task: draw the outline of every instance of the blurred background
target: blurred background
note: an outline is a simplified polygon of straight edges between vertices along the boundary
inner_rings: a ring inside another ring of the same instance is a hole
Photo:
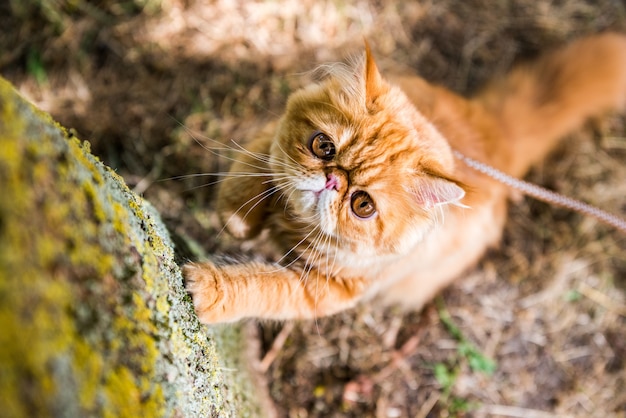
[[[224,0],[8,0],[0,3],[0,72],[26,96],[80,138],[91,142],[93,153],[123,176],[128,185],[155,205],[179,242],[195,243],[207,251],[246,252],[250,248],[217,235],[218,223],[213,211],[211,177],[177,177],[225,170],[229,162],[206,149],[233,140],[243,144],[267,121],[279,116],[290,92],[307,82],[308,72],[324,62],[341,61],[362,51],[364,37],[369,41],[383,72],[412,72],[468,96],[491,77],[507,70],[512,64],[578,37],[607,30],[626,31],[626,3],[621,0],[466,0],[382,1],[302,0],[268,1]],[[503,245],[422,312],[405,314],[368,305],[332,318],[283,326],[279,324],[257,327],[270,391],[282,417],[515,416],[624,416],[626,412],[626,237],[589,219],[530,200],[519,200],[512,207]],[[567,140],[550,161],[532,171],[530,179],[617,213],[626,213],[626,119],[621,115],[611,115],[593,122]]]

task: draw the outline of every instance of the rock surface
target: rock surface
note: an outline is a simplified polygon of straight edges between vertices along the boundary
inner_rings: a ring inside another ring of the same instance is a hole
[[[73,417],[82,416],[135,417],[178,416],[262,416],[251,373],[243,356],[245,345],[241,330],[235,327],[207,329],[199,324],[174,257],[173,245],[158,215],[151,205],[129,190],[122,179],[89,153],[89,144],[81,141],[21,97],[8,82],[0,78],[0,401],[2,416]]]

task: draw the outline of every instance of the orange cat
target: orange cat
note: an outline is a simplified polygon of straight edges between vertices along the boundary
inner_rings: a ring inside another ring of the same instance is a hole
[[[466,167],[453,156],[452,149],[518,177],[550,151],[558,139],[597,113],[626,105],[626,35],[606,34],[583,39],[513,70],[508,76],[493,83],[474,99],[467,99],[415,77],[382,78],[367,47],[364,62],[351,67],[333,66],[323,80],[292,93],[282,118],[254,140],[239,156],[219,191],[218,210],[229,231],[239,238],[251,238],[267,227],[272,239],[285,255],[278,263],[187,264],[183,270],[200,320],[206,323],[233,321],[246,317],[279,319],[310,318],[332,314],[351,307],[363,299],[378,295],[388,302],[418,308],[478,260],[487,248],[498,243],[505,220],[508,188]]]

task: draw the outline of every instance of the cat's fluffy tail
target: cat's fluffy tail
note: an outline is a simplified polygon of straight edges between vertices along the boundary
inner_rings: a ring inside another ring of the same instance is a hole
[[[505,147],[503,154],[507,157],[501,161],[501,168],[514,175],[522,176],[533,163],[538,161],[553,148],[559,139],[582,124],[587,119],[612,109],[623,109],[626,105],[626,35],[609,33],[581,39],[561,49],[545,54],[537,60],[517,67],[504,78],[489,85],[476,99],[484,105],[490,113],[494,115],[504,132],[506,139],[499,144]]]

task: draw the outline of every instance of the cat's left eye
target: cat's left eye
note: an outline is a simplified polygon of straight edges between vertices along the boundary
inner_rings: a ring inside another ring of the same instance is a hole
[[[311,137],[309,141],[309,149],[316,157],[325,161],[329,161],[333,159],[336,153],[335,145],[329,137],[325,134],[321,132],[315,132]]]
[[[351,208],[354,214],[358,217],[364,219],[371,217],[376,212],[376,208],[372,199],[369,194],[363,191],[357,191],[352,195],[351,200]]]

